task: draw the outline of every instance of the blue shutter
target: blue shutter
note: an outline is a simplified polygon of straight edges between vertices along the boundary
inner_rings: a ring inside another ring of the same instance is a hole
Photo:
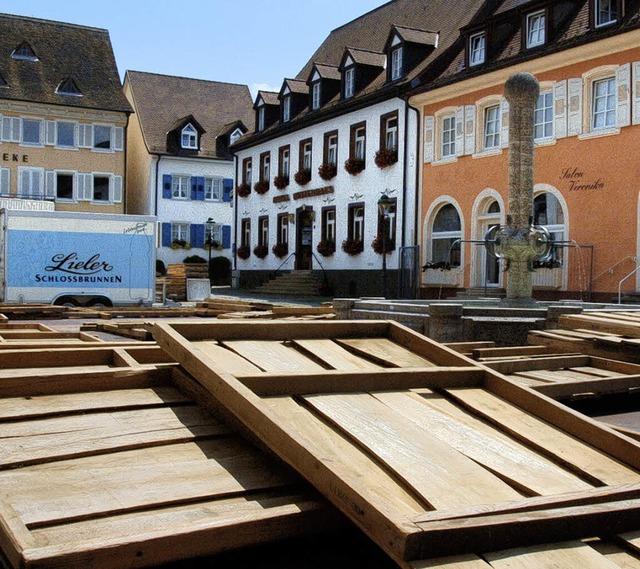
[[[223,225],[222,230],[222,245],[223,249],[229,249],[231,246],[231,226],[229,225]]]
[[[162,180],[163,180],[162,193],[162,197],[166,199],[172,199],[172,175],[163,175]]]
[[[223,202],[230,202],[231,200],[231,193],[233,189],[233,180],[229,178],[224,178],[223,181]]]
[[[203,248],[205,240],[205,228],[204,224],[191,224],[190,229],[190,243],[192,247]]]
[[[191,192],[190,199],[192,200],[196,200],[197,198],[197,179],[196,177],[192,177],[190,178],[191,188]]]
[[[171,246],[171,223],[162,223],[162,246],[167,247]]]
[[[204,188],[205,184],[205,178],[203,177],[197,177],[195,178],[196,182],[196,197],[195,199],[203,201],[205,198],[205,192]]]

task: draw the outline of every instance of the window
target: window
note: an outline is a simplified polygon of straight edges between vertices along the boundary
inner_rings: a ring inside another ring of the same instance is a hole
[[[260,155],[260,180],[269,182],[270,177],[270,152],[265,152]]]
[[[442,134],[441,155],[442,159],[454,157],[456,153],[455,141],[456,119],[455,115],[451,115],[443,117],[441,130]]]
[[[189,194],[190,182],[190,177],[186,176],[174,175],[172,178],[172,198],[177,199],[187,199]]]
[[[377,235],[381,238],[383,234],[383,230],[386,230],[387,250],[395,249],[396,225],[396,200],[392,199],[386,215],[386,220],[378,210],[377,231]]]
[[[257,127],[259,132],[263,131],[265,127],[265,110],[264,106],[261,106],[258,110],[257,115],[258,113]]]
[[[110,176],[106,175],[101,175],[95,174],[93,177],[93,201],[109,201]]]
[[[486,55],[485,54],[486,36],[484,32],[480,32],[469,37],[469,65],[472,66],[478,65],[484,63]]]
[[[398,143],[398,121],[397,112],[382,115],[380,123],[380,148],[390,150],[397,151]]]
[[[350,158],[356,158],[364,161],[366,158],[366,123],[362,122],[351,126],[350,139]]]
[[[300,142],[299,170],[311,170],[312,164],[312,143],[311,139],[306,139]]]
[[[31,47],[27,42],[22,42],[19,46],[15,48],[11,55],[13,59],[26,61],[37,62],[38,58],[35,53]]]
[[[171,242],[184,242],[185,244],[189,243],[189,223],[171,223]]]
[[[198,149],[197,132],[194,127],[190,123],[182,129],[181,138],[181,147],[185,149]]]
[[[486,150],[496,149],[500,147],[500,105],[492,105],[494,106],[489,106],[484,109],[484,120],[483,143],[483,148]]]
[[[75,135],[76,127],[76,123],[63,121],[58,121],[56,124],[56,145],[60,147],[65,147],[72,148],[76,147],[76,139]]]
[[[269,218],[266,216],[262,216],[258,218],[258,245],[263,246],[268,246],[269,240]]]
[[[316,110],[320,108],[321,104],[321,84],[319,81],[312,84],[312,110]]]
[[[526,22],[526,44],[527,48],[531,48],[545,44],[546,26],[546,18],[544,10],[531,14],[527,15]]]
[[[251,158],[247,158],[243,160],[243,183],[250,186],[252,182],[252,163]]]
[[[321,239],[326,242],[336,244],[336,207],[326,207],[322,209],[322,216]]]
[[[41,120],[27,119],[22,119],[22,130],[21,143],[27,145],[35,145],[37,146],[42,145],[42,127],[43,123]]]
[[[100,150],[108,150],[112,149],[112,129],[110,126],[100,125],[94,125],[93,131],[94,135],[93,148]],[[183,135],[184,137],[184,130]]]
[[[223,197],[223,187],[222,178],[214,177],[205,177],[205,200],[210,201],[222,201]]]
[[[460,266],[460,248],[459,244],[452,247],[456,241],[462,238],[461,225],[460,217],[455,207],[451,204],[447,204],[439,209],[434,219],[431,235],[431,257],[430,262],[437,267],[452,266]]]
[[[251,221],[249,218],[241,219],[241,246],[246,247],[250,247],[251,241]]]
[[[534,197],[533,210],[534,212],[533,221],[535,225],[543,226],[549,231],[553,242],[560,242],[565,240],[565,229],[563,208],[556,196],[548,192],[543,192]],[[552,262],[551,268],[557,268],[562,265],[563,255],[563,249],[560,247],[552,247],[551,258],[547,260]]]
[[[324,135],[324,150],[323,163],[335,166],[337,165],[338,143],[338,135],[337,131],[332,131]]]
[[[592,129],[601,129],[616,127],[616,107],[617,101],[615,87],[615,78],[611,77],[592,82]]]
[[[57,172],[55,176],[55,181],[56,185],[55,190],[55,196],[57,200],[74,200],[74,175],[71,173],[67,173]]]
[[[553,122],[554,118],[553,109],[553,92],[546,92],[540,94],[537,100],[534,115],[534,138],[537,140],[553,137]]]
[[[364,204],[351,204],[348,208],[348,240],[354,242],[358,241],[361,242],[364,240]]]
[[[57,87],[55,92],[58,94],[67,96],[82,97],[83,95],[81,91],[73,79],[74,78],[69,77],[61,82]]]
[[[391,80],[394,81],[398,79],[402,76],[403,56],[403,47],[396,47],[391,53]]]
[[[291,118],[291,96],[286,96],[283,100],[283,122],[288,122]]]
[[[241,129],[237,128],[230,134],[229,141],[231,145],[235,143],[243,134]]]
[[[223,225],[215,223],[213,224],[205,224],[205,232],[208,226],[210,234],[206,236],[205,245],[214,244],[216,243],[221,244],[223,241]]]
[[[618,0],[595,0],[594,4],[595,16],[595,26],[600,27],[612,24],[616,22],[618,18]]]
[[[355,93],[355,70],[352,66],[344,70],[344,98],[347,99],[353,97]]]
[[[279,161],[278,166],[279,170],[278,175],[282,177],[289,177],[290,173],[290,146],[284,146],[279,149]]]
[[[25,198],[42,198],[44,194],[43,190],[44,176],[44,170],[41,168],[18,167],[18,174],[19,178],[18,197]]]
[[[289,222],[289,214],[286,213],[282,214],[278,214],[277,219],[277,243],[288,244]]]

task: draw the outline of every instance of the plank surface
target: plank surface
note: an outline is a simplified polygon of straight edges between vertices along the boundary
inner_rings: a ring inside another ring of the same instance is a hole
[[[431,361],[422,357],[400,345],[386,338],[368,338],[366,339],[340,339],[335,341],[355,353],[360,354],[377,362],[386,367],[426,367],[436,365]]]
[[[292,372],[305,371],[321,371],[325,368],[292,347],[278,341],[263,340],[259,341],[249,341],[238,340],[224,342],[223,345],[231,349],[245,358],[261,370],[269,372],[288,371]]]
[[[309,340],[294,340],[294,344],[300,347],[322,361],[333,369],[344,371],[357,370],[377,370],[382,368],[370,360],[360,357],[353,353],[348,351],[332,340],[328,339],[313,339]]]
[[[203,341],[199,342],[195,342],[194,346],[203,351],[207,356],[212,358],[221,369],[238,376],[260,372],[260,368],[254,365],[249,361],[240,355],[231,350],[224,348],[214,341]]]

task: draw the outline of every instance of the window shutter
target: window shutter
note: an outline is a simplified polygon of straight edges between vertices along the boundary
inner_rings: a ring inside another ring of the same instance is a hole
[[[434,156],[434,116],[427,116],[424,120],[424,162],[429,163],[433,162]]]
[[[51,120],[47,120],[45,127],[46,134],[45,135],[45,144],[50,146],[54,146],[56,141],[56,122]]]
[[[122,203],[123,197],[123,177],[115,174],[112,178],[113,189],[112,198],[112,202],[117,203]]]
[[[162,246],[167,247],[171,247],[171,223],[162,223],[161,238],[161,242]]]
[[[124,129],[121,127],[114,127],[114,151],[122,151],[124,147]]]
[[[203,248],[205,243],[205,228],[204,224],[190,224],[190,243],[192,247]]]
[[[456,123],[455,138],[455,146],[456,156],[462,156],[464,153],[464,128],[465,124],[464,115],[464,107],[460,107],[456,110],[455,119]]]
[[[555,83],[553,91],[554,107],[554,134],[555,138],[563,138],[567,136],[567,80],[563,80]]]
[[[11,142],[20,142],[21,138],[20,139],[21,129],[21,119],[17,117],[11,118]]]
[[[222,230],[222,245],[223,249],[227,249],[231,248],[231,226],[229,225],[223,225]]]
[[[617,103],[617,127],[623,127],[631,125],[631,104],[630,95],[631,67],[629,63],[618,66],[616,73]]]
[[[0,195],[4,196],[8,196],[10,193],[10,172],[11,172],[9,168],[0,168]]]
[[[197,178],[192,176],[190,179],[191,189],[190,199],[193,200],[199,199],[197,197]]]
[[[30,193],[29,182],[30,184],[30,179],[29,172],[23,169],[20,173],[18,193],[18,197],[24,197]]]
[[[507,148],[509,144],[509,104],[507,100],[503,97],[500,102],[500,124],[501,128],[500,137],[500,146],[503,148]]]
[[[205,181],[205,177],[196,177],[192,179],[192,185],[195,179],[195,199],[202,201],[205,199],[204,191]]]
[[[231,194],[233,187],[233,180],[229,178],[224,178],[223,181],[223,202],[231,202]]]
[[[55,171],[45,171],[45,197],[50,198],[54,198],[55,200],[56,194],[56,175]]]
[[[162,178],[162,197],[165,199],[172,199],[172,176],[165,174]]]
[[[465,108],[465,143],[465,154],[475,154],[475,131],[476,109],[475,105],[467,105]]]
[[[2,140],[8,142],[20,142],[20,117],[2,117]]]
[[[582,78],[574,78],[568,80],[568,125],[567,132],[568,136],[576,136],[582,134],[583,130],[582,103]]]
[[[93,148],[93,124],[78,124],[78,146],[82,148]]]
[[[44,182],[42,174],[44,172],[40,170],[32,170],[32,197],[44,197],[44,187],[43,189]]]
[[[84,200],[85,174],[78,173],[76,177],[76,193],[75,198],[79,201]]]
[[[633,63],[633,120],[633,124],[640,124],[640,61]]]
[[[93,174],[79,174],[78,176],[79,182],[78,199],[85,201],[92,201],[93,197]]]

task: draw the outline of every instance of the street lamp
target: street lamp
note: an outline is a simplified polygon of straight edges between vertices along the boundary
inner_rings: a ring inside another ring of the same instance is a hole
[[[213,240],[213,232],[215,224],[214,220],[210,216],[205,223],[205,228],[207,235],[206,243],[208,244],[208,269],[207,273],[211,285],[211,252]]]
[[[387,280],[387,262],[386,258],[387,254],[387,221],[389,217],[389,212],[392,202],[384,192],[377,202],[379,215],[381,216],[382,220],[382,294],[384,298],[387,298],[388,291]]]

